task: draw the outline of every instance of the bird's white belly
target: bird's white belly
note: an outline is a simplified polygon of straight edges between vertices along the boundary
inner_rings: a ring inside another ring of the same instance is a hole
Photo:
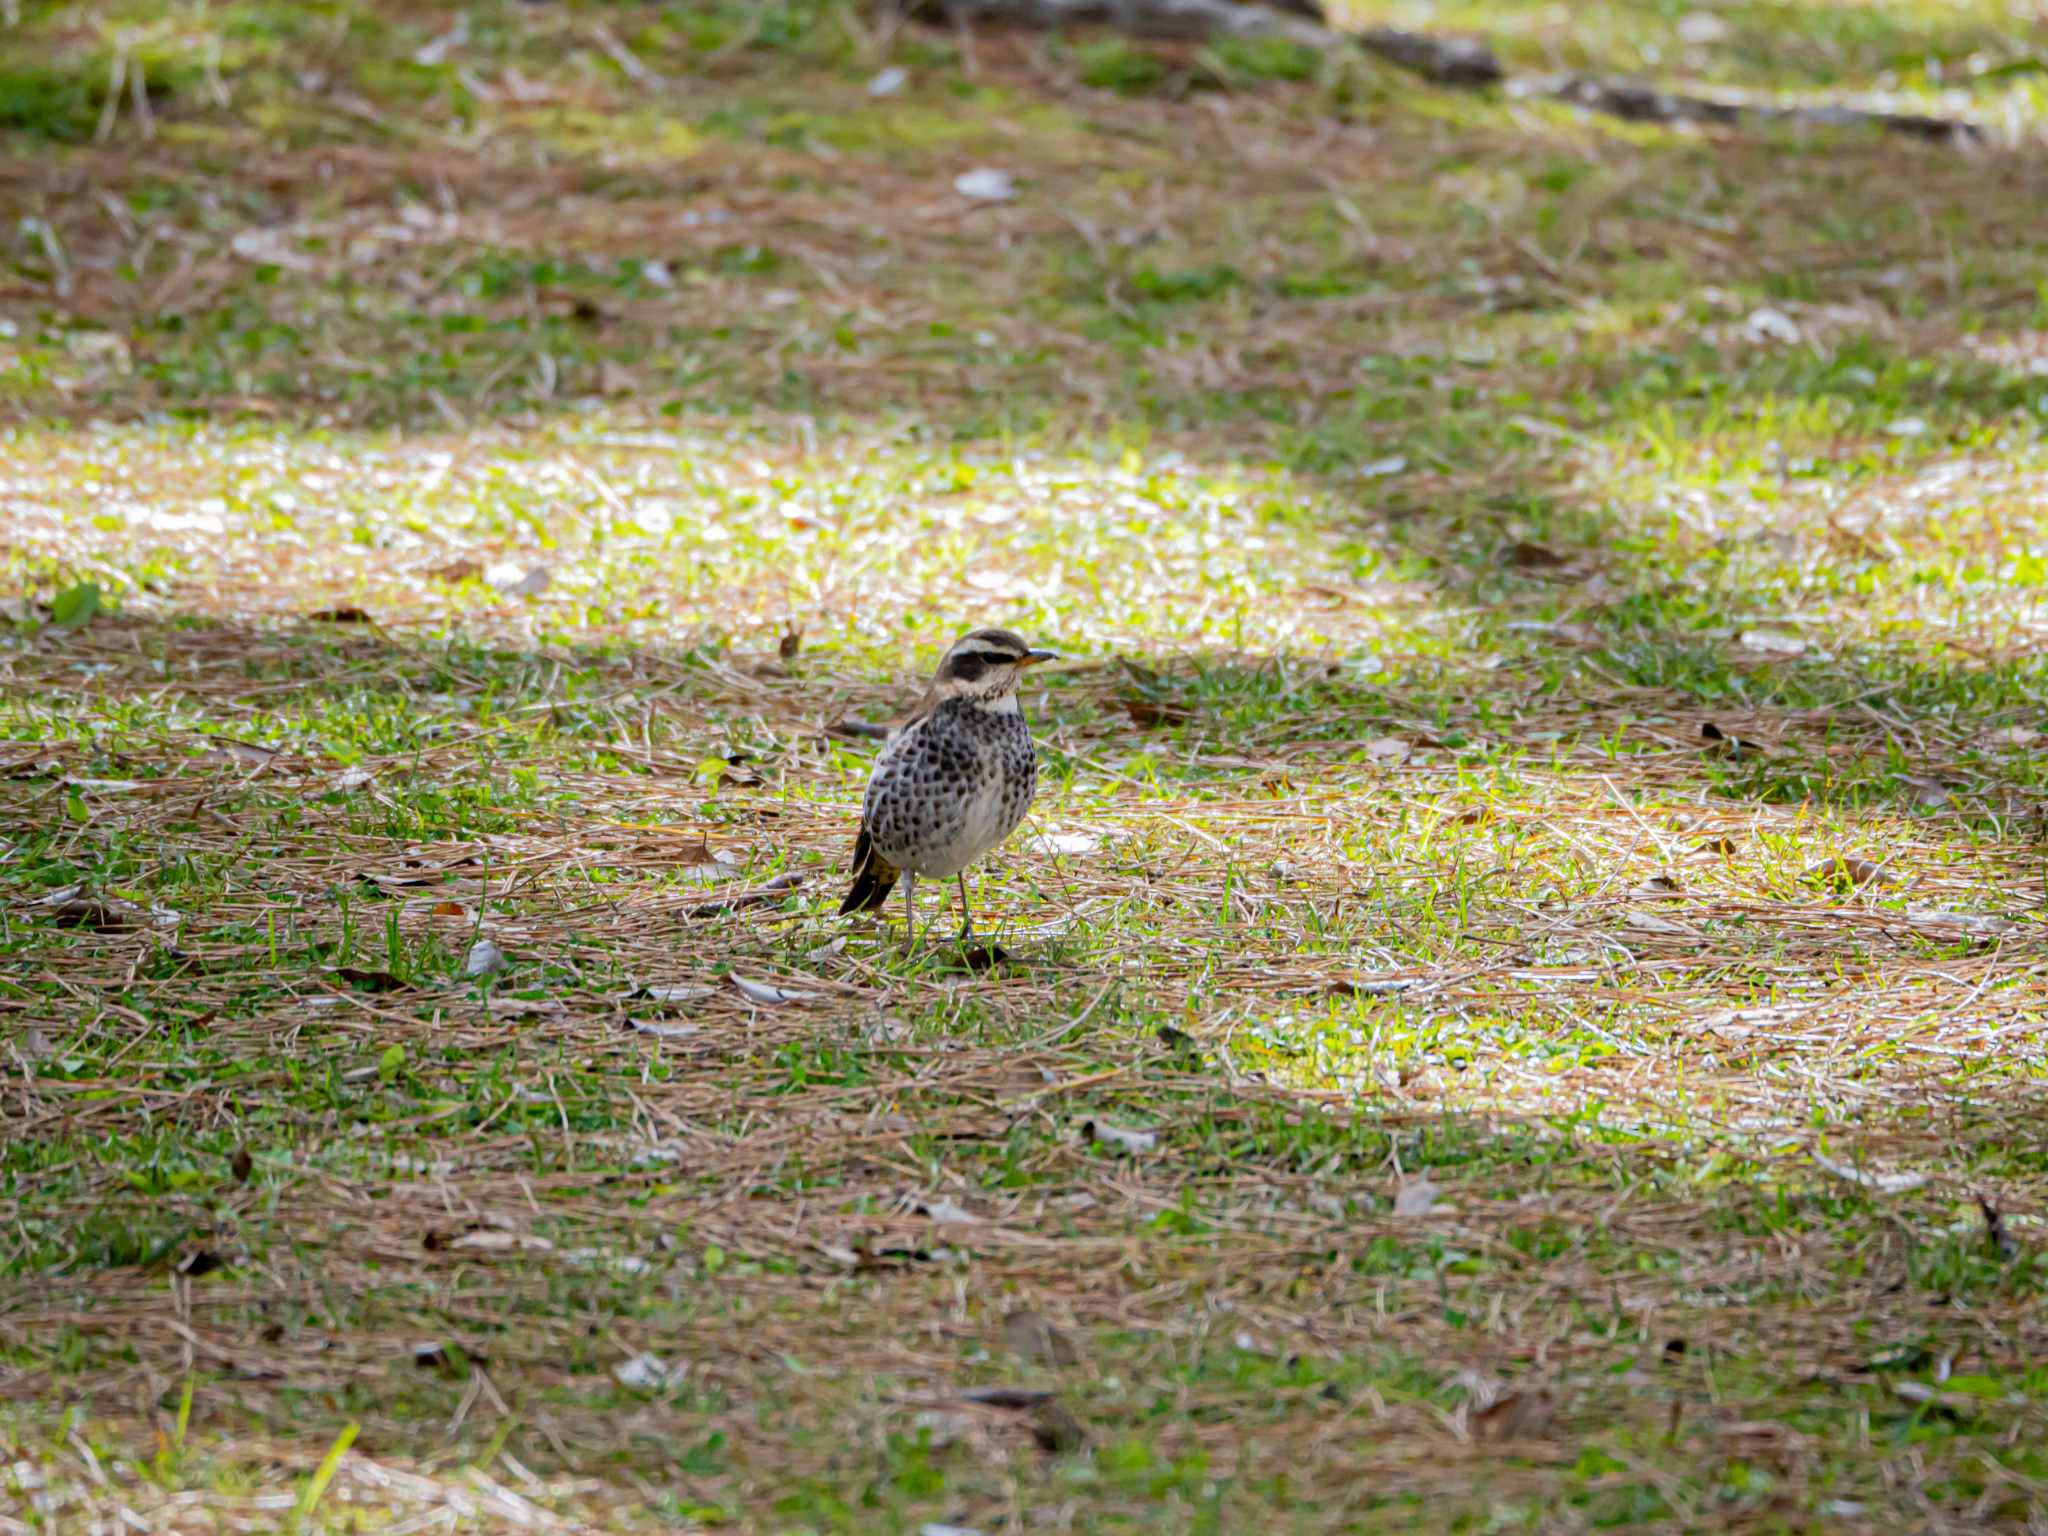
[[[900,867],[921,877],[940,878],[953,876],[977,860],[1004,839],[1014,827],[1005,815],[1001,795],[992,792],[977,797],[968,807],[958,832],[950,837],[934,840],[906,853],[898,863]]]

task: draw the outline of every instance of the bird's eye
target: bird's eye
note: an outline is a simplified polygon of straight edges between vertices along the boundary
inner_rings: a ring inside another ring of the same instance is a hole
[[[975,654],[975,659],[984,667],[990,666],[1014,664],[1019,658],[1013,655],[994,651],[983,651]]]

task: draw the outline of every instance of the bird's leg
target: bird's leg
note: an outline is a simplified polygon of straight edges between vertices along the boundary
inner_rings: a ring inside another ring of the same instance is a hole
[[[906,950],[913,950],[916,946],[916,931],[914,901],[915,876],[907,873],[904,878],[906,917]]]
[[[964,942],[973,936],[968,898],[963,869],[957,875],[962,921],[962,927],[958,936],[960,941]]]

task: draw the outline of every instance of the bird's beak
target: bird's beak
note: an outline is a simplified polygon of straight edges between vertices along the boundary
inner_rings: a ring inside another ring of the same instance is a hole
[[[1017,665],[1021,667],[1027,667],[1054,660],[1060,659],[1058,653],[1048,650],[1038,649],[1029,651],[1017,661]]]

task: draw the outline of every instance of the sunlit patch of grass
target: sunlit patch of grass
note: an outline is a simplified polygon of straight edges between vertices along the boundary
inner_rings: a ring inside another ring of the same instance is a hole
[[[1151,635],[1160,603],[1178,604],[1180,646],[1348,651],[1400,622],[1407,571],[1355,540],[1331,540],[1326,492],[1268,468],[1127,455],[1085,458],[1020,447],[1011,453],[938,451],[901,439],[798,460],[764,437],[757,457],[735,455],[731,434],[625,432],[594,423],[542,435],[484,465],[457,464],[448,448],[381,441],[284,440],[269,432],[143,432],[94,447],[96,491],[73,502],[63,492],[79,450],[60,438],[18,438],[18,481],[53,493],[40,553],[79,568],[120,548],[134,559],[161,529],[188,554],[208,546],[227,575],[248,539],[281,535],[317,554],[308,571],[323,591],[456,615],[466,607],[462,589],[432,575],[465,555],[483,563],[523,551],[552,571],[549,593],[530,610],[540,627],[609,635],[615,645],[658,634],[829,624],[854,646],[927,627],[931,613],[998,608],[1034,630],[1095,651]],[[1344,590],[1312,617],[1274,596],[1317,582]]]

